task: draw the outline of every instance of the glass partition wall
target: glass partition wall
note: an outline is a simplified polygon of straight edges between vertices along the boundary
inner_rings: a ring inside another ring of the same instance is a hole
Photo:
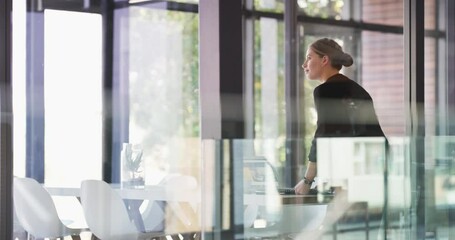
[[[159,239],[454,239],[452,159],[454,155],[453,123],[454,90],[453,55],[455,5],[451,1],[433,0],[422,3],[415,1],[334,0],[320,1],[244,0],[240,10],[221,8],[220,20],[214,15],[213,24],[230,25],[222,22],[238,10],[242,13],[243,42],[236,46],[244,52],[242,86],[227,82],[220,83],[222,90],[200,76],[203,69],[221,69],[228,44],[220,40],[220,62],[201,63],[201,43],[230,37],[228,28],[209,34],[201,34],[201,12],[213,7],[209,1],[12,1],[12,92],[14,123],[13,138],[9,140],[14,146],[13,196],[14,200],[13,239],[69,237],[67,228],[75,228],[82,239],[135,239],[142,235]],[[372,96],[379,121],[388,140],[381,138],[319,138],[317,181],[310,195],[298,196],[288,192],[304,175],[308,163],[307,159],[317,122],[312,90],[321,83],[307,79],[301,68],[309,44],[321,37],[333,38],[354,58],[354,66],[342,69],[342,73],[363,86]],[[205,109],[200,96],[227,90],[232,95],[213,98],[214,104],[245,109],[245,119],[234,119],[243,125],[246,133],[240,138],[203,137],[203,130],[220,125],[223,133],[232,129],[223,123],[232,119],[214,119],[204,122],[206,112],[216,113],[217,109]],[[412,17],[421,11],[425,21],[414,23]]]
[[[150,236],[182,236],[199,231],[198,204],[200,176],[200,162],[198,78],[198,24],[197,5],[190,3],[143,2],[139,4],[126,1],[75,1],[71,2],[47,1],[14,1],[14,41],[13,94],[15,117],[14,139],[15,143],[14,172],[15,199],[27,196],[27,182],[23,183],[22,179],[34,179],[45,190],[50,194],[55,209],[58,219],[53,222],[49,220],[56,215],[35,217],[44,225],[57,224],[59,218],[65,226],[82,230],[81,237],[88,240],[92,235],[102,239],[128,239],[140,232],[151,232]],[[33,225],[40,222],[23,222],[24,217],[34,219],[33,212],[27,212],[27,207],[40,208],[38,203],[50,199],[39,199],[37,194],[27,202],[17,202],[16,207],[23,209],[15,215],[14,237],[25,239],[27,233],[36,238],[51,238],[69,235],[62,226],[45,226],[41,232],[34,232]],[[102,194],[103,183],[110,187],[125,203],[114,208],[115,199]],[[109,215],[119,213],[118,222],[110,221]],[[128,214],[123,221],[120,213],[127,210]],[[49,231],[53,228],[60,228],[61,232]],[[154,186],[154,193],[150,193],[149,186]],[[102,208],[110,203],[112,208]]]

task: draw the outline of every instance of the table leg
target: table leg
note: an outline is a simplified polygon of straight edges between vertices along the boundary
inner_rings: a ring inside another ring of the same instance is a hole
[[[143,221],[142,216],[139,209],[143,201],[144,200],[134,200],[128,199],[124,201],[128,210],[129,216],[132,221],[133,221],[137,228],[140,232],[145,232],[145,226]]]

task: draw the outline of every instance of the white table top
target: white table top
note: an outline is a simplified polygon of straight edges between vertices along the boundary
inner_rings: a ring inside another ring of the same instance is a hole
[[[164,186],[158,185],[149,185],[142,188],[122,188],[117,184],[111,185],[119,194],[123,199],[151,200],[162,201],[189,202],[200,202],[201,198],[199,189],[189,190],[167,190]],[[80,188],[76,187],[61,187],[45,186],[50,195],[55,196],[71,196],[80,197]]]

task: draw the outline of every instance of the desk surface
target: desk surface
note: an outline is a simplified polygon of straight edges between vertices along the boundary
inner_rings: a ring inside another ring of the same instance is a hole
[[[192,190],[183,190],[173,191],[167,190],[164,186],[156,185],[146,186],[143,188],[122,188],[118,185],[111,185],[117,191],[122,198],[127,199],[147,200],[168,201],[198,203],[202,202],[200,189]],[[333,195],[291,195],[269,194],[258,194],[252,193],[250,194],[244,194],[244,198],[243,200],[245,205],[253,204],[260,205],[277,205],[300,204],[328,204],[333,199]],[[80,188],[74,187],[45,187],[52,196],[71,196],[80,197]]]
[[[267,205],[281,205],[302,204],[327,204],[333,199],[333,195],[291,195],[269,194],[244,194],[244,202],[247,206],[248,204]]]
[[[248,205],[267,206],[265,209],[271,210],[278,209],[279,219],[277,219],[276,228],[272,231],[277,234],[282,233],[298,232],[302,229],[307,228],[313,228],[319,225],[326,213],[327,205],[334,196],[324,196],[302,195],[261,194],[252,193],[243,195],[243,204]],[[192,190],[166,191],[166,187],[158,185],[141,188],[122,188],[118,185],[111,185],[115,189],[123,199],[167,201],[172,210],[182,222],[190,222],[189,218],[184,214],[179,205],[179,202],[184,202],[201,207],[202,203],[209,201],[202,196],[200,189]],[[47,191],[53,196],[69,196],[80,197],[80,188],[76,187],[46,187]],[[142,220],[135,219],[138,225],[138,229],[146,229]],[[246,236],[251,229],[246,229]],[[193,210],[197,211],[197,207]]]

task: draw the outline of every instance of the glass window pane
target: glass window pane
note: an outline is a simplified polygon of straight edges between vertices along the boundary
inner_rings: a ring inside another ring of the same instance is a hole
[[[130,142],[142,144],[145,150],[144,155],[147,166],[146,183],[158,183],[165,174],[172,172],[190,171],[186,174],[197,174],[193,170],[198,168],[199,157],[198,148],[199,127],[198,74],[198,18],[197,14],[138,8],[130,8],[129,42],[133,43],[129,46],[129,87],[130,105],[129,136]]]
[[[284,77],[284,25],[282,21],[278,21],[274,19],[263,18],[255,22],[255,50],[256,54],[255,59],[255,81],[254,85],[255,91],[255,139],[263,139],[257,147],[258,152],[279,168],[284,167],[285,157],[285,144],[286,130],[285,126],[286,122],[285,96]]]
[[[403,12],[404,14],[404,4],[403,0],[389,1],[366,0],[362,0],[361,7],[361,20],[368,23],[374,23],[379,24],[399,26],[403,26],[404,20],[403,22],[404,17]]]
[[[144,166],[144,180],[146,186],[171,187],[166,191],[173,191],[172,186],[167,184],[182,176],[190,180],[179,184],[178,189],[185,191],[186,186],[190,187],[194,194],[199,194],[198,189],[201,171],[199,127],[199,98],[198,23],[198,14],[155,9],[151,7],[130,7],[127,11],[129,16],[121,30],[121,39],[127,39],[121,47],[129,53],[121,56],[120,61],[128,63],[120,67],[128,71],[126,87],[120,90],[128,92],[128,133],[129,142],[133,144],[139,144],[143,152],[142,159]],[[155,229],[172,233],[179,232],[199,231],[197,222],[199,212],[193,210],[186,204],[167,205],[162,202],[156,202],[163,205],[160,213],[143,215],[145,229],[150,230]],[[148,202],[148,207],[152,206],[153,202]],[[154,222],[161,223],[154,226]]]
[[[440,21],[441,17],[440,15],[436,13],[439,6],[438,6],[440,1],[434,0],[426,0],[425,2],[424,0],[425,14],[425,20],[424,18],[425,24],[425,29],[436,29],[436,24]]]
[[[384,216],[383,212],[390,216],[389,221],[397,221],[392,216],[406,215],[405,209],[410,206],[409,198],[410,194],[410,181],[406,165],[407,161],[406,142],[402,140],[406,134],[404,63],[403,35],[364,31],[359,32],[353,29],[330,26],[319,24],[302,24],[301,29],[301,47],[300,58],[303,64],[305,52],[309,44],[320,38],[327,37],[334,39],[343,49],[353,57],[354,63],[351,67],[343,68],[341,72],[361,85],[371,95],[380,124],[391,144],[393,160],[390,160],[388,180],[389,196],[385,190],[383,170],[386,158],[384,140],[353,138],[355,139],[343,139],[331,138],[318,140],[318,150],[317,175],[319,184],[317,191],[326,191],[335,186],[347,191],[349,203],[356,205],[365,210],[370,214],[369,224],[374,225],[380,223]],[[306,152],[308,152],[315,129],[317,117],[313,99],[313,89],[321,83],[316,81],[309,81],[301,71],[300,78],[304,85],[304,92],[302,102],[306,118],[302,119],[305,128]],[[360,225],[363,220],[347,222],[343,216],[337,223],[340,228],[350,229],[356,224]],[[349,209],[340,210],[340,214],[351,214],[359,220],[366,211]],[[379,228],[369,232],[370,237],[381,236],[383,229]],[[388,209],[385,204],[384,195],[388,200]],[[306,158],[304,164],[301,168],[306,169]],[[359,230],[360,233],[366,234],[366,230]],[[347,237],[353,233],[346,232]],[[371,193],[372,185],[375,190]],[[367,204],[362,208],[361,203]]]
[[[79,186],[82,179],[101,179],[102,145],[102,91],[101,62],[102,58],[101,51],[101,16],[96,14],[81,13],[64,11],[46,10],[44,31],[45,45],[44,59],[45,71],[44,75],[45,109],[45,182],[50,185]]]
[[[425,28],[439,31],[443,34],[426,35],[424,48],[425,80],[424,102],[425,120],[425,181],[430,184],[425,184],[425,204],[425,219],[436,219],[438,224],[426,223],[425,227],[435,235],[441,238],[448,238],[452,236],[455,223],[452,216],[453,207],[455,203],[454,193],[455,185],[454,171],[455,147],[455,139],[453,135],[453,129],[454,103],[453,99],[454,73],[453,65],[454,59],[453,55],[454,29],[448,23],[453,22],[454,6],[451,1],[425,1]]]
[[[191,3],[195,4],[199,3],[199,0],[174,0],[169,2],[178,2],[187,3]],[[140,0],[138,1],[142,1],[144,0]],[[131,4],[131,1],[130,2]]]
[[[361,35],[361,54],[357,60],[361,63],[361,83],[370,93],[374,100],[376,111],[382,127],[387,136],[406,136],[406,116],[404,94],[405,94],[404,69],[403,58],[404,60],[403,35],[395,34],[389,34],[367,31],[363,31]]]
[[[349,5],[348,5],[350,1],[342,0],[321,0],[323,1],[315,0],[298,0],[297,3],[300,11],[302,11],[305,15],[313,17],[326,18],[333,18],[338,20],[342,19],[346,19],[346,20],[351,18],[352,13],[349,12]]]
[[[276,12],[283,13],[284,11],[284,1],[282,0],[254,0],[254,8],[258,10],[261,10],[269,12]]]

